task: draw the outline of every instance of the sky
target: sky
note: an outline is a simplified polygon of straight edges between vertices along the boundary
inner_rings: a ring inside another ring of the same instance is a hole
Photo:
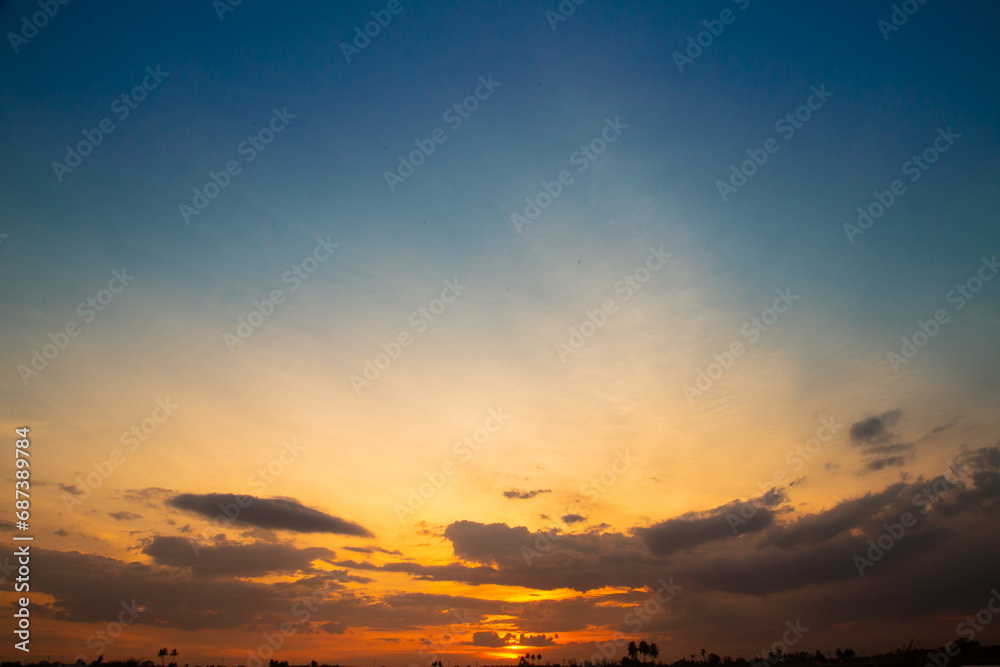
[[[996,3],[540,2],[370,2],[266,4],[252,0],[165,4],[0,2],[0,360],[5,487],[29,480],[29,526],[20,529],[13,498],[0,505],[4,657],[19,659],[155,658],[159,647],[178,648],[180,665],[326,661],[352,665],[510,664],[529,651],[551,661],[621,659],[629,639],[655,641],[663,661],[707,651],[748,658],[768,649],[886,651],[915,640],[929,648],[962,638],[1000,643],[1000,623],[990,624],[1000,550],[1000,279],[998,92],[991,75],[1000,59]],[[30,656],[16,648],[12,613],[30,597]],[[30,547],[29,589],[18,591],[15,549]]]

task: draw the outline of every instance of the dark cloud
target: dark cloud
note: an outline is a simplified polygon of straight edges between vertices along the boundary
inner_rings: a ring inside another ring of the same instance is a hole
[[[205,576],[257,577],[272,573],[282,572],[311,571],[313,560],[333,560],[335,553],[325,548],[308,548],[300,549],[290,544],[256,542],[245,544],[224,542],[214,545],[197,545],[187,538],[167,536],[155,536],[145,544],[142,552],[151,557],[157,564],[190,570],[193,574]]]
[[[123,511],[118,512],[110,513],[107,514],[117,521],[131,521],[142,518],[142,515],[133,512]]]
[[[865,456],[858,474],[864,474],[881,470],[890,467],[902,467],[908,460],[913,458],[914,443],[898,442],[898,436],[891,430],[899,421],[901,413],[898,409],[876,416],[867,418],[850,425],[850,438],[852,445],[859,448]],[[910,453],[908,457],[902,454]]]
[[[331,634],[344,634],[346,627],[345,623],[331,621],[320,625],[319,628],[324,632]]]
[[[502,638],[495,632],[480,631],[473,634],[471,645],[484,647],[499,648],[507,645],[507,641]],[[508,634],[509,638],[512,635]]]
[[[262,614],[280,621],[281,615],[274,611],[291,608],[291,600],[286,607],[281,589],[273,586],[236,580],[210,580],[181,573],[170,576],[154,567],[138,563],[127,563],[102,556],[33,549],[32,556],[33,564],[32,589],[53,597],[54,601],[39,609],[39,614],[56,620],[106,624],[121,611],[123,602],[128,605],[133,601],[143,609],[136,622],[190,630],[241,627]]]
[[[216,519],[228,526],[228,521],[235,523],[276,530],[285,530],[303,533],[328,533],[366,537],[373,537],[372,533],[358,524],[305,506],[292,498],[260,498],[230,494],[211,493],[207,494],[181,494],[169,499],[166,504],[176,508],[196,513],[209,518]]]
[[[238,544],[219,539],[198,557],[216,561],[205,577],[177,547],[191,548],[182,538],[155,538],[144,546],[153,564],[125,562],[96,556],[34,549],[32,589],[46,596],[38,608],[39,617],[104,624],[120,611],[123,599],[144,607],[137,623],[166,628],[256,628],[298,621],[290,614],[295,603],[325,585],[329,595],[301,633],[346,632],[352,628],[369,628],[381,633],[420,632],[453,634],[455,643],[557,645],[557,633],[598,628],[626,632],[666,580],[684,587],[642,626],[642,635],[683,637],[688,646],[707,645],[724,630],[735,648],[754,651],[788,620],[788,609],[808,610],[811,641],[816,645],[841,646],[837,627],[851,622],[853,641],[875,645],[903,622],[914,636],[937,637],[955,626],[941,621],[982,607],[996,584],[996,554],[1000,552],[1000,449],[993,447],[960,453],[939,476],[896,483],[809,514],[795,509],[776,493],[757,500],[759,507],[739,502],[664,520],[645,530],[663,526],[686,546],[654,552],[638,529],[629,534],[607,532],[605,527],[574,533],[460,520],[446,527],[423,526],[430,540],[443,538],[452,544],[456,562],[427,565],[402,558],[385,564],[341,560],[332,572],[310,569],[309,555],[327,561],[332,553],[270,542]],[[563,589],[557,599],[511,603],[472,597],[386,591],[377,598],[361,587],[347,586],[374,572],[406,574],[416,580],[519,587],[541,591]],[[701,522],[747,508],[773,514],[768,524],[734,538],[729,530],[723,540]],[[854,560],[908,511],[916,520],[861,577]],[[247,571],[288,574],[270,585],[241,578],[241,567],[223,560],[255,562]],[[498,617],[511,618],[509,627],[525,634],[476,633]],[[559,643],[560,648],[593,654],[595,645]]]
[[[551,493],[551,489],[523,490],[516,490],[508,490],[503,492],[504,497],[508,499],[530,499],[540,494]]]
[[[381,547],[373,546],[362,547],[356,546],[346,546],[342,549],[349,551],[360,553],[372,554],[377,552],[389,555],[402,555],[398,549],[390,550]]]
[[[904,465],[906,461],[905,457],[897,456],[893,456],[891,457],[877,458],[865,461],[863,465],[862,472],[872,472],[881,470],[887,467],[900,467]]]
[[[130,563],[102,556],[38,549],[32,546],[32,590],[53,598],[43,604],[33,605],[31,614],[62,621],[106,625],[110,619],[117,618],[124,605],[135,604],[141,611],[135,622],[139,625],[195,631],[202,629],[251,629],[257,627],[278,627],[286,620],[304,634],[311,632],[338,632],[342,629],[366,627],[388,632],[451,623],[454,619],[441,608],[482,607],[473,620],[482,620],[486,613],[499,614],[501,602],[481,601],[455,596],[437,606],[422,604],[419,598],[408,599],[391,595],[378,599],[345,588],[341,582],[369,583],[370,579],[342,571],[313,572],[296,580],[265,583],[230,577],[205,577],[192,574],[189,570],[134,562]],[[311,598],[318,606],[307,623],[302,620],[304,598]]]
[[[922,440],[930,438],[943,432],[954,427],[958,422],[961,418],[961,416],[956,416],[945,425],[939,426],[933,429],[920,440]]]
[[[522,646],[537,647],[550,647],[556,645],[553,638],[550,638],[543,635],[527,635],[522,633],[518,636],[517,643]]]
[[[731,538],[734,534],[734,526],[738,528],[738,533],[745,534],[754,533],[764,530],[774,522],[775,512],[772,508],[784,501],[785,497],[782,491],[771,489],[768,493],[745,502],[736,501],[705,512],[686,515],[682,517],[664,521],[647,528],[639,528],[634,531],[654,554],[663,556],[721,539]]]
[[[543,635],[530,635],[522,633],[519,636],[512,633],[507,633],[504,637],[500,637],[496,632],[479,631],[474,633],[472,641],[467,643],[467,645],[495,648],[500,648],[510,645],[516,645],[524,647],[550,647],[556,645],[553,639]]]
[[[878,444],[884,442],[892,437],[889,429],[897,423],[901,414],[899,410],[893,410],[877,416],[870,417],[852,424],[849,431],[851,442],[857,446],[862,446],[872,444]]]
[[[84,492],[74,485],[64,485],[66,484],[57,484],[61,490],[72,495],[77,496],[82,495]]]
[[[576,514],[571,513],[563,516],[562,515],[561,519],[565,524],[570,525],[577,523],[586,521],[586,517]]]
[[[515,586],[545,590],[563,588],[585,592],[607,587],[651,587],[666,574],[700,590],[721,594],[764,595],[850,581],[859,576],[852,557],[866,552],[868,539],[877,539],[886,524],[895,524],[906,511],[918,519],[901,544],[893,547],[892,558],[900,569],[911,560],[932,559],[948,550],[945,545],[966,539],[959,527],[966,523],[982,534],[1000,513],[1000,454],[994,449],[963,453],[955,466],[963,469],[962,477],[923,479],[893,484],[880,491],[845,500],[819,512],[803,515],[784,504],[785,497],[775,490],[753,502],[735,503],[634,529],[632,535],[591,530],[587,532],[529,531],[526,527],[458,521],[443,530],[460,562],[443,565],[423,565],[418,563],[356,564],[342,561],[336,565],[406,573],[418,579]],[[726,516],[746,517],[735,538]],[[986,580],[986,570],[977,570],[968,574]],[[1000,548],[999,535],[987,539]],[[767,520],[754,524],[763,513]]]
[[[899,504],[901,494],[907,485],[895,484],[876,494],[867,494],[859,498],[845,500],[828,510],[800,517],[796,521],[774,527],[763,537],[763,543],[777,546],[786,549],[806,545],[823,543],[863,525],[867,520],[889,508]]]

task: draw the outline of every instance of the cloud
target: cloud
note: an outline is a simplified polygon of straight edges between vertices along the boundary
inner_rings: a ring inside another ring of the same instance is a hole
[[[241,629],[283,623],[296,603],[326,584],[327,599],[301,629],[303,634],[369,628],[381,633],[421,632],[434,626],[451,633],[460,612],[466,640],[491,619],[506,616],[524,637],[499,631],[474,637],[482,645],[553,646],[559,641],[555,633],[602,628],[621,628],[639,613],[666,579],[684,588],[643,625],[643,634],[684,636],[693,642],[708,641],[722,629],[745,628],[745,642],[759,641],[759,633],[784,624],[789,608],[808,609],[817,629],[851,621],[869,633],[858,641],[876,641],[879,632],[905,621],[916,635],[931,636],[940,626],[939,616],[981,607],[995,581],[995,555],[1000,549],[1000,446],[962,452],[951,460],[955,472],[895,483],[810,513],[795,509],[777,491],[757,499],[758,507],[740,502],[674,517],[628,532],[609,532],[607,526],[574,533],[462,520],[429,532],[452,543],[455,562],[428,565],[402,557],[391,563],[334,561],[335,571],[317,571],[311,564],[335,558],[327,549],[270,542],[233,543],[223,539],[199,548],[206,565],[196,565],[190,543],[179,537],[153,537],[142,546],[149,563],[128,562],[80,553],[39,550],[33,586],[53,600],[37,609],[42,618],[101,624],[118,614],[123,599],[147,605],[137,622],[163,628]],[[388,591],[377,597],[345,583],[370,581],[366,575],[376,572],[408,575],[415,580],[567,591],[554,599],[517,603],[442,594]],[[917,520],[861,578],[853,560],[907,511]],[[724,519],[727,512],[748,507],[772,515],[766,524],[734,537]],[[661,553],[649,547],[641,531],[665,526],[676,542]],[[721,538],[704,521],[721,519],[727,533]],[[280,580],[265,585],[247,577],[281,574]]]
[[[66,484],[57,484],[61,490],[72,495],[77,496],[82,495],[84,492],[74,485],[64,485]]]
[[[523,490],[516,490],[508,490],[503,492],[504,497],[508,499],[529,499],[544,493],[551,493],[551,489]]]
[[[324,548],[308,548],[300,549],[290,544],[256,542],[243,544],[225,542],[215,545],[198,546],[185,537],[155,536],[145,544],[142,552],[151,557],[157,564],[190,570],[193,574],[205,576],[256,577],[278,572],[312,571],[311,561],[322,559],[331,561],[335,556],[334,552]]]
[[[117,521],[131,521],[142,518],[142,515],[133,512],[123,511],[118,512],[108,513],[108,517],[109,515]]]
[[[872,472],[881,470],[887,467],[900,467],[904,465],[906,461],[905,457],[897,456],[891,456],[893,457],[877,458],[865,461],[861,472]]]
[[[466,645],[495,648],[500,648],[510,645],[515,645],[525,647],[550,647],[556,645],[553,639],[542,634],[536,635],[524,634],[516,635],[512,633],[508,633],[501,638],[498,633],[490,631],[478,631],[473,634],[472,641]]]
[[[735,501],[708,511],[667,520],[646,528],[638,528],[634,531],[654,554],[663,556],[718,540],[733,537],[733,526],[738,524],[740,533],[754,533],[764,530],[774,522],[775,512],[771,509],[785,500],[784,492],[772,488],[768,493],[745,502]]]
[[[369,554],[377,552],[392,555],[402,555],[398,549],[391,550],[376,546],[358,547],[360,546],[346,546],[342,549],[349,551],[360,553],[365,553]]]
[[[330,622],[324,623],[319,626],[322,631],[331,634],[345,634],[346,626],[343,622]]]
[[[891,429],[898,423],[901,413],[898,409],[853,423],[850,428],[850,439],[853,446],[860,448],[865,457],[857,474],[864,474],[881,470],[888,467],[902,467],[908,459],[903,453],[912,451],[916,445],[911,443],[891,442],[898,437]],[[913,458],[912,453],[909,458]]]
[[[898,500],[906,485],[902,484],[895,484],[878,493],[870,493],[858,498],[848,499],[825,511],[800,517],[796,521],[772,528],[764,537],[763,542],[786,549],[825,542],[859,527],[869,518],[893,506]]]
[[[517,640],[518,645],[525,646],[541,647],[546,646],[552,647],[556,645],[553,639],[542,635],[528,635],[521,633]]]
[[[897,410],[892,410],[881,415],[870,417],[856,422],[850,426],[849,433],[852,443],[859,446],[882,443],[893,437],[889,430],[898,422],[901,412]]]
[[[578,514],[571,514],[573,513],[562,516],[561,519],[565,524],[570,525],[575,523],[584,522],[586,521],[586,517]]]
[[[363,591],[352,591],[339,582],[368,583],[372,580],[339,570],[314,572],[300,578],[267,583],[232,577],[203,577],[184,569],[134,562],[128,562],[97,555],[32,548],[33,569],[32,590],[52,597],[52,601],[32,607],[32,615],[63,621],[105,625],[120,614],[123,602],[137,601],[142,610],[135,622],[139,625],[186,630],[217,629],[244,630],[249,627],[277,627],[289,620],[304,634],[315,631],[339,633],[343,629],[365,627],[387,632],[454,623],[454,619],[446,609],[463,608],[474,610],[472,621],[480,622],[489,614],[501,614],[501,603],[459,596],[422,596],[415,594],[389,594],[378,600]],[[306,622],[302,620],[303,599],[322,601]],[[7,559],[17,561],[8,551]]]
[[[474,633],[471,644],[475,646],[499,648],[507,645],[507,641],[499,636],[496,632],[479,631]],[[512,637],[509,633],[507,636]]]
[[[230,494],[209,493],[205,494],[181,494],[169,499],[167,505],[222,521],[247,525],[276,530],[286,530],[304,533],[328,533],[366,537],[373,537],[372,533],[358,524],[305,506],[292,498],[260,498]]]
[[[440,566],[400,561],[383,565],[339,562],[338,566],[407,573],[417,579],[514,586],[544,590],[567,589],[586,592],[606,587],[651,588],[667,573],[696,590],[718,594],[767,595],[856,580],[858,575],[852,559],[885,530],[884,524],[898,522],[905,511],[919,519],[892,551],[893,568],[884,568],[865,580],[907,570],[908,564],[934,562],[941,568],[972,535],[987,535],[1000,514],[1000,448],[964,452],[957,460],[965,470],[962,477],[949,480],[943,476],[892,484],[879,491],[843,500],[825,510],[805,515],[786,505],[785,497],[775,489],[752,502],[734,503],[632,529],[631,535],[594,529],[580,533],[529,531],[527,527],[459,521],[446,527],[443,534],[451,543],[458,561]],[[978,563],[968,576],[983,584],[992,575]],[[726,516],[731,513],[746,520],[735,537]],[[1000,548],[999,535],[984,539]],[[918,502],[913,499],[922,494],[935,500]]]

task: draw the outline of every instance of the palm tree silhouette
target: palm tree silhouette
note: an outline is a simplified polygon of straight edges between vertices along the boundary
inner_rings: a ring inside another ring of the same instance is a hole
[[[165,661],[165,658],[168,654],[168,650],[164,647],[159,650],[157,655],[161,658],[161,665],[163,665]]]
[[[638,651],[638,647],[635,641],[630,641],[627,647],[628,656],[633,662],[637,660]]]
[[[643,662],[645,662],[645,658],[649,653],[649,644],[645,640],[641,640],[638,646],[638,651],[644,658]]]
[[[655,643],[651,643],[649,646],[649,655],[653,658],[654,662],[658,657],[660,653],[659,646]]]

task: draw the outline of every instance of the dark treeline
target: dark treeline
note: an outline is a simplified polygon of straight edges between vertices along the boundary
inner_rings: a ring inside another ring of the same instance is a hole
[[[767,656],[755,655],[750,658],[723,656],[703,650],[696,654],[670,662],[657,661],[653,651],[639,652],[634,649],[617,661],[605,660],[598,663],[568,659],[555,662],[546,659],[540,654],[521,656],[517,664],[523,667],[586,667],[597,665],[608,667],[769,667],[780,665],[784,667],[825,665],[831,667],[842,665],[853,667],[949,667],[1000,664],[1000,645],[981,646],[979,642],[960,639],[944,647],[918,649],[913,641],[907,647],[873,655],[860,655],[850,648],[838,648],[825,653],[821,650],[792,652],[772,651]],[[42,661],[26,663],[19,661],[0,661],[0,667],[162,667],[151,659],[134,658],[106,661],[101,656],[92,662],[64,663],[56,661]],[[337,663],[312,661],[304,662],[269,660],[269,667],[342,667]],[[223,667],[223,665],[193,665],[186,663],[181,667]],[[509,662],[495,665],[481,665],[478,667],[513,667]],[[454,661],[450,667],[462,667],[460,661]],[[447,667],[439,661],[434,662],[435,667]]]

